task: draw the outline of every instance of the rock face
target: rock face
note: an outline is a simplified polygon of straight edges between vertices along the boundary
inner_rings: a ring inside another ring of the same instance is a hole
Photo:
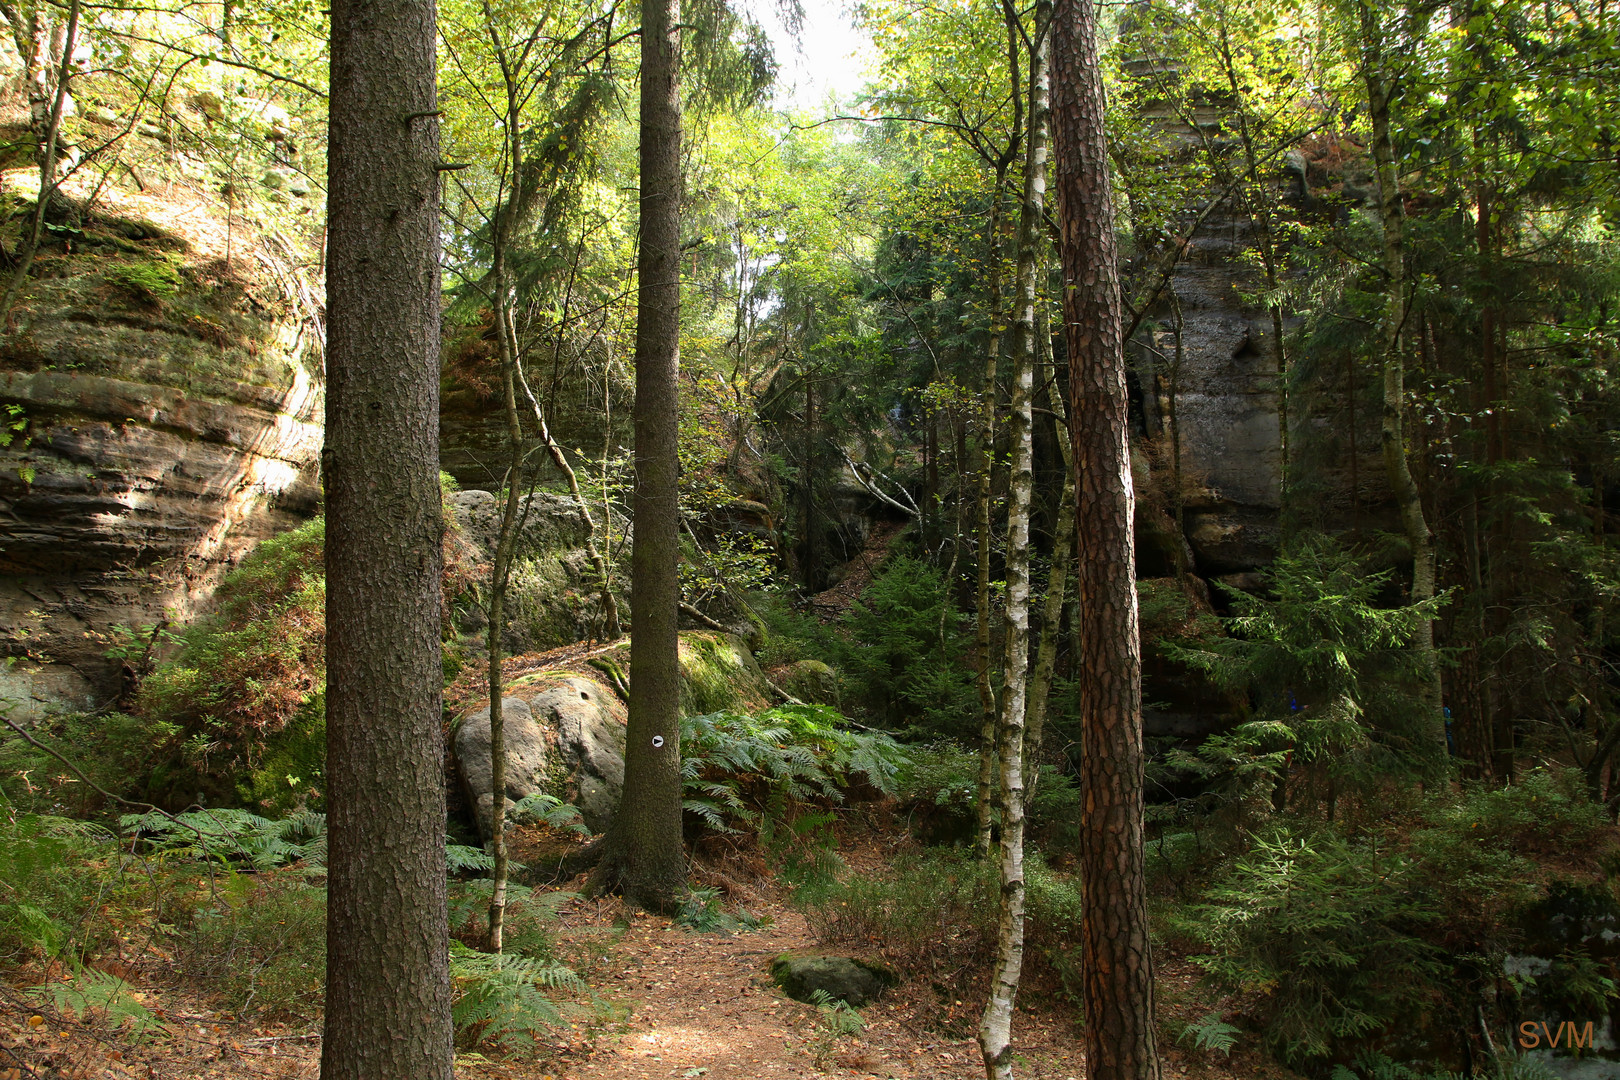
[[[594,569],[586,551],[587,521],[577,500],[545,491],[523,497],[515,559],[506,600],[508,627],[503,647],[511,654],[547,649],[603,634],[602,617]],[[466,539],[476,548],[476,559],[486,563],[492,558],[505,506],[490,491],[466,490],[453,493],[447,500]],[[477,586],[477,602],[457,611],[457,625],[474,651],[483,650],[487,583]],[[621,591],[629,585],[627,576],[615,575],[622,622],[628,626],[628,603]],[[608,547],[608,537],[598,535],[599,547]]]
[[[803,1002],[813,1002],[818,991],[824,992],[829,1000],[842,1001],[853,1007],[861,1007],[875,1000],[890,986],[896,982],[894,975],[885,969],[854,958],[837,956],[784,954],[776,958],[771,967],[772,978],[790,997]]]
[[[626,711],[612,690],[589,678],[540,673],[516,680],[503,700],[504,742],[507,750],[506,797],[513,803],[541,791],[578,806],[588,828],[600,833],[611,819],[623,788]],[[490,709],[486,707],[467,715],[458,725],[453,746],[462,783],[482,836],[490,834],[494,803],[491,756]]]
[[[259,540],[299,524],[316,511],[323,385],[316,330],[296,303],[253,282],[254,259],[239,245],[236,276],[207,261],[206,252],[147,220],[100,218],[86,222],[72,257],[57,259],[57,274],[32,281],[12,313],[15,328],[0,338],[0,411],[12,437],[0,450],[0,625],[12,667],[0,675],[0,703],[24,717],[56,705],[82,708],[107,704],[122,688],[121,666],[105,657],[115,626],[137,627],[191,618],[224,572]]]

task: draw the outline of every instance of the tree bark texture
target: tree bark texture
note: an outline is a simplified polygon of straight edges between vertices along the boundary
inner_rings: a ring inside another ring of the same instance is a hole
[[[442,508],[438,476],[439,282],[435,11],[433,0],[336,0],[331,11],[329,190],[335,193],[328,216],[328,377],[322,474],[326,493],[328,793],[328,957],[322,1080],[450,1080],[453,1060],[448,966],[440,645]]]
[[[1403,211],[1391,126],[1391,113],[1395,82],[1384,56],[1383,29],[1372,10],[1365,3],[1360,6],[1363,73],[1367,91],[1382,232],[1382,261],[1387,291],[1380,323],[1383,369],[1383,395],[1381,443],[1386,470],[1413,558],[1411,604],[1416,605],[1432,600],[1436,591],[1436,558],[1433,538],[1426,520],[1422,500],[1407,457],[1404,429],[1404,363],[1400,339],[1408,314]],[[1442,756],[1447,752],[1440,675],[1435,651],[1433,618],[1425,616],[1417,621],[1412,646],[1422,673],[1422,698],[1429,737]]]
[[[678,215],[681,186],[681,121],[678,85],[679,49],[673,0],[642,0],[642,53],[638,318],[635,351],[636,396],[634,410],[635,468],[633,511],[630,696],[624,792],[606,852],[626,899],[653,910],[670,909],[685,886],[686,865],[681,826],[678,633],[679,596],[678,387],[680,276]]]
[[[1048,155],[1045,130],[1049,91],[1044,31],[1050,20],[1050,3],[1044,0],[1036,6],[1036,29],[1031,51],[1027,145],[1015,275],[1017,306],[1011,344],[1012,388],[1008,429],[1010,445],[1003,680],[997,728],[1001,822],[999,852],[1001,886],[998,922],[998,955],[990,995],[981,1018],[978,1038],[988,1080],[1012,1080],[1012,1022],[1024,951],[1025,893],[1024,856],[1025,808],[1023,767],[1028,678],[1030,609],[1030,517],[1034,465],[1032,411],[1038,265],[1044,266],[1044,201]],[[1009,4],[1006,9],[1009,20],[1019,18]]]
[[[997,709],[991,669],[991,512],[995,454],[996,377],[1002,330],[1001,246],[1000,233],[1006,170],[1004,165],[997,170],[987,240],[988,253],[987,298],[989,326],[979,400],[979,436],[976,511],[976,683],[980,704],[980,757],[976,788],[976,852],[981,857],[989,857],[995,802],[996,769],[995,765]]]
[[[1086,1057],[1089,1080],[1156,1080],[1160,1075],[1155,1043],[1153,970],[1145,906],[1140,654],[1132,527],[1134,502],[1128,447],[1128,410],[1114,224],[1106,147],[1104,98],[1097,56],[1095,10],[1089,0],[1059,0],[1053,23],[1052,121],[1063,274],[1065,330],[1070,364],[1070,422],[1075,476],[1080,709],[1082,720],[1080,866],[1085,890],[1082,925]]]

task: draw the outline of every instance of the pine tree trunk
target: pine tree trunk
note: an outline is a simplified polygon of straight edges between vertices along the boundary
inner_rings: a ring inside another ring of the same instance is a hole
[[[1153,969],[1145,904],[1140,654],[1132,527],[1134,503],[1128,445],[1128,410],[1114,225],[1105,138],[1104,99],[1096,49],[1095,8],[1086,0],[1060,0],[1053,25],[1052,126],[1056,156],[1065,321],[1070,365],[1070,423],[1075,469],[1080,708],[1082,721],[1080,867],[1085,889],[1082,924],[1086,1060],[1089,1080],[1157,1080],[1160,1074],[1155,1042]]]
[[[1382,256],[1387,292],[1380,323],[1383,357],[1383,400],[1381,438],[1386,470],[1413,558],[1411,601],[1415,606],[1434,599],[1436,588],[1436,559],[1432,534],[1426,521],[1420,493],[1408,462],[1404,431],[1404,362],[1400,339],[1407,315],[1407,288],[1404,264],[1404,221],[1391,128],[1391,111],[1394,83],[1384,63],[1381,26],[1365,3],[1360,8],[1364,71],[1372,130],[1372,145],[1383,235]],[[1428,737],[1443,756],[1447,752],[1440,677],[1434,643],[1433,619],[1425,616],[1418,620],[1411,645],[1422,672],[1422,698]]]
[[[326,492],[328,800],[328,955],[323,1080],[449,1080],[452,1074],[440,660],[442,515],[438,474],[439,309],[435,14],[432,0],[337,0],[331,12],[328,262],[328,378],[322,474]]]
[[[680,280],[679,205],[681,186],[681,123],[678,81],[679,43],[674,0],[642,0],[641,183],[638,265],[638,318],[635,353],[636,395],[634,410],[635,466],[633,513],[630,690],[624,790],[594,885],[615,879],[626,899],[652,910],[671,910],[686,883],[686,862],[681,827],[678,625],[679,603],[678,381]]]
[[[978,1039],[989,1080],[1012,1080],[1012,1021],[1024,950],[1025,889],[1024,872],[1024,751],[1030,609],[1030,513],[1033,483],[1032,412],[1037,265],[1044,265],[1044,201],[1047,157],[1046,124],[1049,91],[1044,34],[1052,11],[1049,0],[1040,0],[1035,9],[1036,36],[1031,49],[1028,126],[1023,197],[1020,213],[1015,284],[1018,305],[1010,351],[1013,365],[1009,436],[1011,459],[1009,480],[1005,634],[1000,712],[997,728],[1001,819],[998,954],[990,995],[981,1018]]]

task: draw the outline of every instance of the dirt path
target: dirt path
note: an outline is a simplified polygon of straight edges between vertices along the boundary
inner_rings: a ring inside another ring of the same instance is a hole
[[[467,1075],[530,1080],[657,1080],[700,1077],[706,1080],[805,1077],[878,1077],[899,1080],[962,1080],[983,1075],[976,1043],[919,1029],[914,1002],[902,992],[862,1010],[863,1032],[834,1039],[815,1008],[788,999],[768,978],[769,963],[782,952],[814,946],[802,916],[788,908],[766,905],[773,922],[758,929],[725,934],[693,932],[660,917],[633,916],[590,979],[593,985],[612,1005],[629,1012],[623,1022],[572,1047],[555,1046],[531,1064],[512,1061],[474,1066]],[[1058,1080],[1083,1076],[1076,1049],[1062,1044],[1067,1024],[1035,1026],[1020,1050],[1027,1063],[1022,1075]],[[608,911],[563,931],[565,947],[601,940]],[[959,1021],[969,1020],[965,1006],[956,1012]]]

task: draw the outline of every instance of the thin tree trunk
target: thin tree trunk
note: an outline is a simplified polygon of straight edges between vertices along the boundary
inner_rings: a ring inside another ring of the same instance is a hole
[[[1070,368],[1070,422],[1076,476],[1080,711],[1082,722],[1080,868],[1085,887],[1082,921],[1086,1061],[1089,1080],[1157,1080],[1160,1074],[1155,1035],[1153,967],[1145,904],[1140,654],[1132,529],[1134,502],[1128,444],[1128,405],[1103,90],[1097,57],[1095,8],[1088,0],[1060,0],[1053,22],[1052,128],[1056,152],[1065,322]]]
[[[1009,435],[1011,458],[1009,474],[1005,636],[998,738],[1000,812],[1000,906],[998,924],[998,957],[990,994],[980,1022],[979,1044],[989,1080],[1012,1080],[1012,1021],[1024,950],[1024,795],[1023,762],[1026,711],[1030,594],[1030,510],[1033,482],[1032,409],[1037,288],[1036,272],[1043,239],[1047,152],[1045,127],[1049,93],[1044,35],[1050,20],[1050,0],[1040,0],[1035,11],[1035,33],[1031,48],[1028,133],[1015,279],[1018,308],[1010,350],[1013,364]],[[1010,21],[1019,17],[1008,2],[1005,9]]]
[[[510,456],[506,479],[507,493],[492,567],[487,636],[492,778],[491,843],[493,884],[489,909],[489,951],[502,953],[509,864],[505,835],[506,774],[507,756],[504,736],[503,661],[504,605],[518,533],[525,447],[517,406],[515,381],[516,345],[509,320],[510,290],[506,278],[504,243],[498,237],[495,258],[495,276],[498,292],[499,351],[501,363],[504,411],[507,424]]]
[[[1000,351],[1002,308],[1000,233],[1006,171],[1004,166],[997,169],[988,234],[988,271],[987,300],[989,329],[980,388],[979,415],[979,463],[976,505],[977,571],[975,600],[976,626],[977,687],[980,705],[980,757],[976,788],[976,851],[980,857],[989,857],[996,794],[996,739],[997,705],[993,687],[990,657],[992,643],[990,585],[992,483],[994,471],[996,373]]]
[[[328,794],[329,829],[326,1008],[321,1070],[322,1080],[451,1080],[452,1070],[440,653],[442,509],[438,475],[439,357],[439,197],[434,4],[429,0],[336,0],[331,11],[329,190],[345,194],[329,206],[326,444],[321,458],[326,505]]]
[[[518,382],[533,413],[539,439],[556,467],[563,474],[572,496],[579,504],[586,527],[586,551],[599,581],[599,596],[604,618],[604,637],[609,640],[621,637],[622,630],[616,597],[612,590],[612,576],[604,551],[598,543],[598,530],[588,502],[583,493],[576,472],[568,461],[562,448],[550,431],[544,412],[526,377],[521,352],[517,351],[515,326],[509,326],[507,331],[514,344],[514,367]],[[604,541],[611,544],[611,536],[604,536]],[[511,313],[508,309],[507,318],[510,324]]]
[[[1409,464],[1404,434],[1405,376],[1401,337],[1408,311],[1407,285],[1404,264],[1404,218],[1392,138],[1391,113],[1395,79],[1387,72],[1383,53],[1382,30],[1369,6],[1360,6],[1364,74],[1372,126],[1372,145],[1383,235],[1382,256],[1387,292],[1380,323],[1383,357],[1383,400],[1381,438],[1386,470],[1413,558],[1411,601],[1414,606],[1434,599],[1436,588],[1436,562],[1433,538],[1425,517],[1420,493]],[[1440,674],[1434,644],[1433,618],[1426,616],[1418,619],[1411,646],[1421,669],[1424,727],[1442,755],[1446,749]]]
[[[16,266],[4,297],[0,299],[0,326],[5,323],[36,257],[48,208],[58,189],[57,170],[57,151],[63,114],[72,75],[71,60],[75,45],[80,9],[80,0],[71,0],[56,88],[39,147],[40,184],[38,197],[28,230],[21,243]],[[39,58],[41,74],[49,68],[45,55]]]
[[[1024,757],[1026,764],[1026,801],[1033,799],[1040,780],[1040,757],[1050,693],[1054,678],[1067,596],[1067,585],[1074,547],[1075,499],[1072,465],[1072,447],[1065,428],[1060,446],[1064,468],[1063,484],[1054,532],[1051,568],[1042,615],[1042,633],[1031,675],[1027,712]],[[1051,361],[1050,338],[1043,304],[1037,319],[1037,334],[1043,370]],[[1066,402],[1058,395],[1054,401],[1067,420]]]
[[[633,500],[631,678],[624,789],[592,888],[616,881],[627,900],[652,910],[671,910],[686,883],[686,864],[681,815],[678,630],[679,600],[678,380],[680,283],[679,208],[681,188],[681,123],[679,85],[679,41],[674,0],[643,0],[638,311],[636,338],[635,473]]]

